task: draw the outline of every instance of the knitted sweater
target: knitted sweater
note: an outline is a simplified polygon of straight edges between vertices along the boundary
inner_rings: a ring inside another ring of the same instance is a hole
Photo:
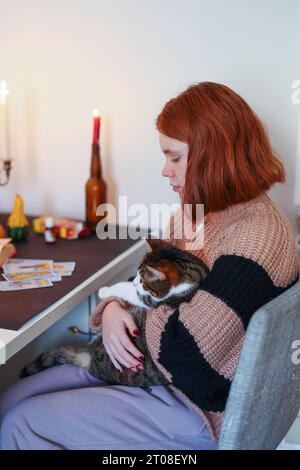
[[[224,411],[230,388],[233,379],[249,321],[256,310],[292,286],[299,278],[298,260],[293,232],[285,216],[265,192],[250,201],[233,205],[222,211],[206,214],[204,226],[204,244],[202,248],[193,252],[206,263],[210,272],[190,302],[185,302],[175,309],[164,304],[157,308],[149,310],[147,314],[146,329],[147,346],[156,365],[172,383],[170,387],[202,416],[214,441],[218,441]],[[104,300],[91,318],[91,328],[100,329],[102,312],[112,298]],[[171,226],[174,216],[170,218],[171,233],[170,242],[183,249],[190,238],[186,232],[186,239],[176,239],[176,227]]]

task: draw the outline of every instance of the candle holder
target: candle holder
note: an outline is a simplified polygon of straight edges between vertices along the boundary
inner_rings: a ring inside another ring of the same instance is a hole
[[[1,159],[2,165],[3,166],[0,170],[0,176],[1,178],[2,173],[5,173],[6,180],[4,182],[0,179],[0,186],[4,186],[8,184],[10,176],[11,168],[12,168],[11,161],[12,160],[5,160]]]

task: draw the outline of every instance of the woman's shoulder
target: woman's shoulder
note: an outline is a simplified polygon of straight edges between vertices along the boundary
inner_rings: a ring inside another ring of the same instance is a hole
[[[253,208],[238,221],[228,227],[227,236],[223,238],[224,242],[219,248],[219,254],[226,255],[242,256],[258,264],[266,270],[272,279],[275,285],[283,287],[288,285],[297,277],[299,270],[299,264],[295,240],[295,235],[289,221],[281,209],[271,200],[269,196],[265,195]]]

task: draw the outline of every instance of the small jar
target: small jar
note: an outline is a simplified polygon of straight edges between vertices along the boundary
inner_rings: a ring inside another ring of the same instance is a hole
[[[45,223],[45,227],[44,238],[46,243],[48,244],[52,244],[56,242],[57,238],[55,231],[55,227],[54,218],[52,217],[46,217],[44,223]]]

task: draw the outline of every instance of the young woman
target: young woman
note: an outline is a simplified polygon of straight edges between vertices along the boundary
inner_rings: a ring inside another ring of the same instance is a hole
[[[148,389],[109,385],[91,376],[81,368],[67,365],[58,366],[22,380],[5,392],[0,401],[2,449],[216,449],[224,410],[246,331],[252,315],[258,308],[286,290],[298,280],[298,265],[293,233],[286,218],[265,192],[276,182],[284,182],[285,176],[283,166],[272,150],[266,133],[261,122],[243,99],[226,86],[209,82],[202,82],[188,88],[165,105],[157,120],[161,148],[166,158],[163,174],[180,197],[182,204],[204,204],[205,215],[204,234],[204,246],[193,252],[209,266],[210,273],[191,301],[174,310],[165,304],[148,312],[146,327],[147,345],[156,364],[173,385],[152,387]],[[106,298],[92,315],[91,326],[102,330],[104,344],[114,366],[119,369],[126,367],[135,369],[143,367],[143,356],[132,343],[131,337],[139,333],[129,313],[121,302]],[[185,250],[187,237],[177,240],[175,218],[170,219],[170,242]]]

